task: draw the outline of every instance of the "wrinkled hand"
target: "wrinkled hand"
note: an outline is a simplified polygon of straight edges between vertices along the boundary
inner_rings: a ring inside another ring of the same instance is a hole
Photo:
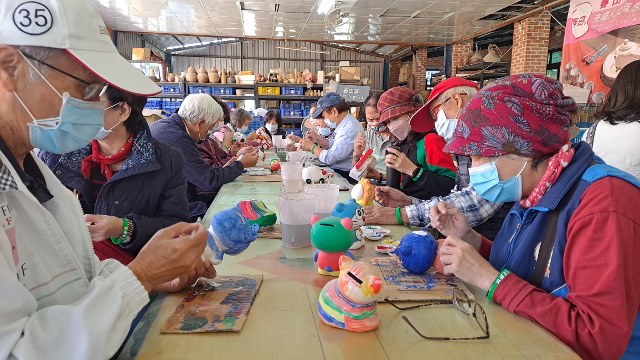
[[[243,165],[245,169],[248,168],[256,166],[256,165],[258,161],[258,154],[257,150],[253,149],[250,151],[245,152],[242,156],[239,157],[238,161],[240,161]]]
[[[313,147],[316,144],[312,141],[307,139],[303,139],[305,140],[302,140],[300,147],[301,150],[310,152]]]
[[[365,225],[397,225],[396,215],[395,212],[395,208],[387,207],[372,206],[370,207],[364,207]]]
[[[375,200],[383,206],[388,207],[394,208],[407,206],[412,204],[412,199],[401,191],[397,189],[391,187],[385,186],[377,186],[375,189]]]
[[[233,141],[234,134],[227,128],[225,126],[223,129],[222,127],[223,139],[222,144],[226,146],[226,147],[230,147]]]
[[[242,155],[246,153],[250,153],[256,150],[253,147],[249,146],[244,146],[239,149],[236,154],[239,156],[240,155]]]
[[[193,277],[191,276],[182,276],[177,278],[173,280],[160,285],[155,288],[155,291],[160,292],[177,292],[189,286],[191,286],[201,277],[209,279],[215,278],[217,274],[215,269],[211,262],[207,260],[200,260],[196,265],[196,273]]]
[[[456,236],[464,239],[469,233],[473,231],[466,216],[457,208],[450,204],[445,202],[438,202],[436,205],[431,207],[429,216],[430,218],[431,226],[438,230],[441,233],[446,236]]]
[[[239,142],[233,142],[229,148],[229,153],[232,155],[238,155],[238,151],[244,147],[244,144]]]
[[[366,141],[364,136],[361,132],[357,137],[354,142],[354,151],[353,153],[354,157],[358,157],[362,155],[366,146]]]
[[[304,138],[305,140],[309,140],[313,142],[316,142],[323,138],[323,137],[316,133],[316,132],[309,131],[305,134]]]
[[[258,134],[255,133],[257,132],[250,132],[246,137],[246,138],[245,142],[249,142],[257,139],[258,138]]]
[[[293,134],[289,134],[288,136],[287,134],[287,138],[293,141],[295,142],[293,143],[297,143],[301,141],[303,139],[299,137],[298,136]]]
[[[107,240],[113,237],[120,237],[123,232],[123,222],[121,218],[105,215],[101,215],[85,214],[84,219],[87,224],[91,238],[94,242]]]
[[[469,244],[457,236],[448,236],[439,250],[440,259],[445,274],[453,274],[464,282],[478,287],[484,291],[488,291],[494,281],[500,273]]]
[[[181,277],[194,278],[198,272],[199,265],[202,261],[201,257],[205,247],[208,234],[202,225],[193,223],[179,223],[158,231],[140,251],[136,257],[128,266],[145,288],[149,292],[168,282]]]
[[[390,153],[385,156],[385,162],[386,166],[395,169],[400,172],[407,175],[411,176],[417,167],[414,163],[409,160],[405,154],[398,150],[390,147],[386,150]]]

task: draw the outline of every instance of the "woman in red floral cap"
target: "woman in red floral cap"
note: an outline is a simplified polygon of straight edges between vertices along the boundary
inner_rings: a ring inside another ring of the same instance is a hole
[[[423,104],[423,98],[413,90],[405,87],[395,87],[385,92],[380,98],[377,105],[380,118],[379,123],[385,123],[394,138],[391,146],[387,148],[385,163],[387,167],[387,185],[394,188],[399,189],[407,195],[421,199],[429,199],[434,196],[444,196],[451,192],[455,184],[456,168],[449,154],[445,154],[442,150],[445,144],[445,140],[436,133],[435,124],[431,120],[431,129],[426,133],[419,133],[412,130],[410,123],[411,118]],[[402,224],[400,216],[398,216],[398,223]]]
[[[482,89],[462,112],[453,137],[444,149],[448,152],[472,156],[470,183],[481,196],[492,202],[516,201],[493,243],[472,230],[460,211],[444,202],[431,209],[431,225],[448,236],[439,252],[444,271],[486,291],[488,300],[541,325],[586,359],[638,358],[640,347],[638,312],[640,305],[640,283],[637,278],[640,273],[640,212],[640,180],[601,162],[586,143],[570,145],[568,130],[576,105],[573,99],[565,97],[560,82],[538,75],[522,74],[502,79]]]

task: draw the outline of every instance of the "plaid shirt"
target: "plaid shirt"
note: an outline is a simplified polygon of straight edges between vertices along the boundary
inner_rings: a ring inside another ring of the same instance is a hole
[[[412,199],[413,204],[409,206],[405,207],[411,226],[417,226],[422,227],[430,225],[429,213],[431,208],[441,201],[450,203],[461,211],[468,219],[472,228],[483,223],[487,220],[501,208],[502,203],[493,203],[481,198],[475,190],[469,186],[460,191],[454,192],[445,197],[435,197],[425,201],[413,198]]]

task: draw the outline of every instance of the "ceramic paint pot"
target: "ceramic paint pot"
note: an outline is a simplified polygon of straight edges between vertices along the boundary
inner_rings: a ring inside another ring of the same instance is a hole
[[[195,68],[192,66],[190,66],[187,70],[185,77],[187,82],[197,82],[197,74]]]
[[[198,72],[197,77],[197,81],[200,83],[208,83],[209,81],[208,73],[204,67],[201,67]]]
[[[218,70],[214,67],[213,66],[210,70],[209,75],[209,82],[212,83],[219,83],[220,81],[220,76]]]

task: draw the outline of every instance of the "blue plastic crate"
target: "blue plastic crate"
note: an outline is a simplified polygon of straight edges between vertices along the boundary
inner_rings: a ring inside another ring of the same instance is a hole
[[[228,87],[212,87],[211,90],[212,91],[211,94],[216,95],[234,95],[234,88]]]
[[[189,92],[190,94],[199,93],[212,94],[212,88],[208,86],[198,86],[190,85],[189,88]]]
[[[249,132],[251,132],[255,131],[259,129],[263,126],[263,121],[261,120],[255,120],[255,118],[249,123],[248,128]],[[258,118],[262,119],[261,117]]]
[[[284,130],[287,135],[291,134],[295,135],[299,137],[302,137],[302,133],[301,129],[295,128],[286,128],[282,130]]]
[[[160,99],[148,99],[146,104],[145,107],[145,108],[155,110],[162,110],[162,100]]]
[[[303,109],[303,105],[302,103],[282,102],[281,101],[280,109],[283,110],[301,110]]]
[[[302,87],[282,87],[281,90],[281,95],[296,95],[300,96],[304,95],[304,88]]]
[[[282,118],[283,117],[303,117],[304,115],[304,111],[302,110],[284,110],[282,109],[280,110]]]
[[[581,130],[579,134],[570,141],[574,144],[578,144],[577,143],[581,142],[584,135],[588,129],[581,128]]]
[[[171,84],[169,85],[162,85],[162,93],[165,94],[181,94],[182,92],[180,84]]]

